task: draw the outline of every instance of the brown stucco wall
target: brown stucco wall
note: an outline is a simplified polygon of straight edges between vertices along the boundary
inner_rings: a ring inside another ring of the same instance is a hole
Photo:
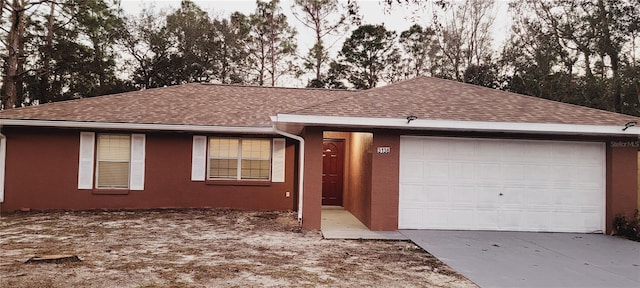
[[[638,206],[638,150],[634,147],[612,147],[610,141],[607,146],[607,173],[606,178],[607,182],[606,193],[606,233],[613,233],[613,221],[616,216],[621,215],[632,216],[634,211]],[[635,139],[622,139],[618,141],[629,142],[635,142]]]
[[[303,217],[302,225],[304,229],[317,230],[321,228],[322,182],[322,163],[323,129],[312,127],[308,127],[302,132],[302,136],[305,140],[304,162],[303,205],[302,213]]]
[[[398,226],[399,177],[399,169],[400,135],[396,133],[383,133],[375,132],[373,138],[372,148],[371,179],[371,221],[369,227],[371,230],[380,231],[397,230]],[[386,154],[377,153],[377,147],[390,147],[390,153]]]
[[[129,191],[127,195],[100,195],[91,190],[77,190],[79,151],[79,130],[4,127],[3,132],[7,138],[7,149],[5,187],[5,201],[2,205],[2,211],[12,211],[24,208],[40,210],[51,209],[132,209],[155,208],[198,208],[202,207],[248,209],[255,210],[296,210],[294,178],[295,174],[295,142],[287,140],[285,183],[271,183],[265,186],[212,185],[202,182],[191,182],[191,161],[192,135],[177,133],[146,133],[145,191]],[[287,191],[292,192],[290,197],[284,196]],[[120,133],[131,133],[128,131],[112,131]]]
[[[345,193],[345,198],[344,207],[363,223],[367,226],[371,226],[371,164],[372,156],[371,151],[373,136],[374,134],[355,132],[351,133],[349,146],[350,153],[350,157],[346,160],[349,164],[349,169],[347,183]]]

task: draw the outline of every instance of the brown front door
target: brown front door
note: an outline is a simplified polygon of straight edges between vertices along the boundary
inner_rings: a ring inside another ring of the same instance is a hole
[[[344,141],[340,140],[327,140],[325,139],[323,143],[323,160],[322,205],[331,205],[342,206],[343,202],[342,200],[343,196],[343,178],[344,156]]]

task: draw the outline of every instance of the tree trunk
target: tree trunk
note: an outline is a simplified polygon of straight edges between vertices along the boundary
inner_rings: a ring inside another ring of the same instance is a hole
[[[609,14],[606,8],[603,0],[598,1],[599,18],[602,29],[602,43],[604,52],[609,55],[610,58],[613,77],[611,85],[612,106],[612,111],[620,113],[622,109],[621,88],[619,76],[619,51],[611,39],[611,32],[609,28]]]
[[[11,9],[11,15],[10,19],[11,23],[10,29],[7,38],[8,47],[7,48],[8,55],[6,65],[6,71],[4,83],[5,91],[5,95],[3,95],[4,109],[10,109],[15,107],[17,103],[18,90],[18,86],[22,84],[20,77],[20,71],[22,71],[23,60],[21,59],[23,52],[24,44],[23,40],[25,27],[25,12],[23,3],[19,0],[14,0]]]
[[[40,88],[39,103],[45,103],[55,97],[51,94],[52,92],[50,88],[50,68],[51,54],[53,50],[53,44],[54,24],[55,2],[51,2],[50,13],[47,26],[47,33],[45,41],[45,47],[43,55],[43,71],[40,77]]]

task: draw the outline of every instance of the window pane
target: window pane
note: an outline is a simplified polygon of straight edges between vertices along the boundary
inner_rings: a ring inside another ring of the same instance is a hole
[[[116,135],[100,134],[98,137],[98,161],[110,161],[129,162],[130,154],[130,135]]]
[[[210,159],[210,166],[209,177],[212,178],[237,179],[237,159]]]
[[[237,160],[238,154],[238,148],[239,140],[230,138],[211,138],[210,143],[209,152],[210,158],[236,158]]]
[[[253,139],[231,138],[212,138],[209,139],[209,179],[253,179],[268,180],[270,175],[271,139]],[[239,163],[241,166],[240,176],[238,173]],[[241,154],[242,162],[237,163]]]
[[[130,152],[131,140],[129,135],[98,134],[97,148],[96,187],[101,188],[129,188]]]
[[[270,158],[270,148],[271,139],[242,139],[242,159],[260,159],[265,160]]]
[[[269,176],[270,160],[242,160],[242,179],[261,179],[268,180]]]
[[[98,161],[98,188],[127,188],[129,183],[129,162],[112,162]]]

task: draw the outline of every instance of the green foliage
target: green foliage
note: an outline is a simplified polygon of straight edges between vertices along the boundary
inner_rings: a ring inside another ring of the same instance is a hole
[[[614,228],[616,232],[617,230],[617,235],[627,238],[631,240],[640,242],[640,215],[638,210],[636,208],[634,215],[631,217],[627,217],[623,215],[617,216],[614,220]]]
[[[307,87],[310,88],[340,89],[347,89],[346,85],[342,81],[341,79],[345,79],[346,75],[346,66],[334,61],[332,61],[329,66],[328,76],[321,79],[313,79],[308,82]]]
[[[388,71],[387,67],[391,66],[399,61],[400,54],[394,44],[396,36],[395,32],[389,31],[382,25],[362,25],[352,32],[351,36],[345,41],[339,54],[340,64],[345,66],[343,70],[348,81],[357,89],[369,89],[375,87]]]
[[[640,115],[638,100],[640,78],[636,70],[640,63],[635,57],[634,44],[640,33],[637,23],[640,16],[640,8],[631,1],[613,0],[594,0],[582,1],[579,6],[573,1],[562,0],[546,1],[539,0],[531,1],[521,1],[513,2],[512,12],[514,16],[512,36],[502,53],[501,64],[506,72],[503,76],[505,90],[596,108],[635,115]]]
[[[171,85],[202,81],[208,81],[210,76],[208,72],[213,56],[213,51],[216,47],[211,35],[213,29],[212,24],[207,13],[190,0],[183,0],[179,9],[166,16],[166,27],[167,35],[171,44],[170,48],[174,51],[170,58],[171,62],[176,66],[180,68],[173,72],[173,77]]]
[[[248,41],[250,26],[248,16],[238,12],[234,13],[227,18],[217,18],[211,19],[206,12],[190,1],[183,1],[181,7],[167,15],[159,14],[145,9],[138,17],[127,20],[128,30],[125,46],[135,60],[131,63],[134,68],[132,81],[141,88],[149,88],[195,82],[215,80],[227,84],[248,83],[247,68],[248,51],[246,46]]]
[[[486,87],[493,88],[498,88],[498,68],[496,64],[488,62],[487,60],[487,64],[476,65],[472,65],[466,68],[463,75],[463,82]]]
[[[25,60],[18,69],[23,71],[15,82],[18,86],[17,105],[26,105],[116,93],[132,90],[129,81],[118,78],[117,60],[118,56],[114,47],[123,39],[120,32],[125,25],[118,9],[113,8],[113,2],[106,0],[71,0],[63,3],[49,2],[45,13],[33,13],[39,10],[30,11],[27,27],[23,36],[24,49],[23,56]]]

